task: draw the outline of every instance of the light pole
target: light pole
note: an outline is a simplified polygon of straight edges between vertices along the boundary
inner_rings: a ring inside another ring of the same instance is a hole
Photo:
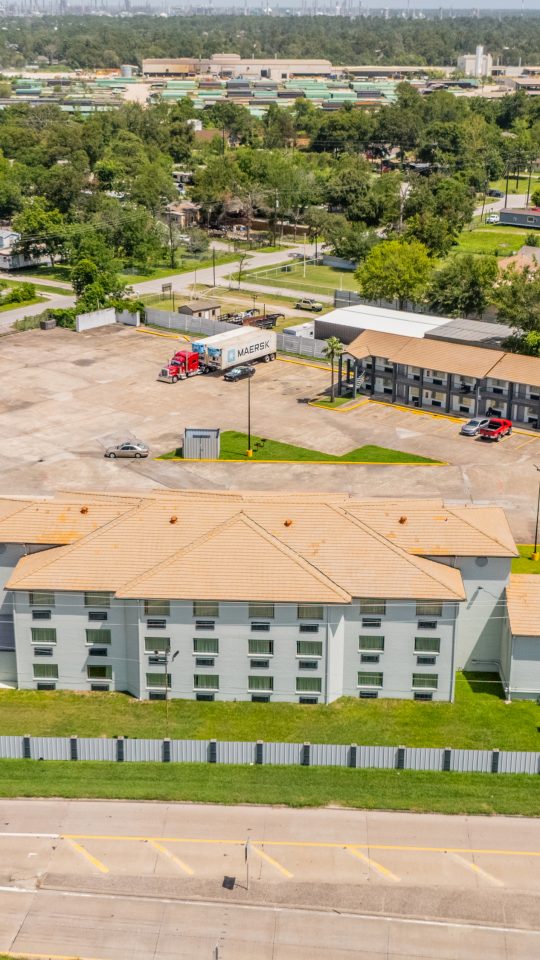
[[[536,518],[535,531],[534,550],[530,560],[537,562],[540,558],[540,554],[538,551],[538,536],[539,528],[540,506],[540,478],[539,481],[538,488],[537,505]],[[537,465],[535,465],[537,472],[540,472],[540,467]]]
[[[169,738],[169,704],[168,691],[169,687],[168,678],[168,672],[170,649],[166,649],[164,654],[165,674],[165,692],[166,714],[166,737]],[[175,651],[170,659],[172,663],[178,655],[179,651]]]
[[[251,376],[247,376],[248,394],[247,406],[248,420],[248,448],[246,452],[248,458],[251,458],[253,452],[251,446],[251,391],[250,387],[251,381]]]

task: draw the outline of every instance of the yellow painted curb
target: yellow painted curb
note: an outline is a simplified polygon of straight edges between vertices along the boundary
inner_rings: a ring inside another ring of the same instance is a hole
[[[340,407],[329,407],[316,401],[309,401],[308,406],[316,407],[324,410],[328,410],[334,413],[347,413],[359,407],[368,403],[370,399],[366,398],[357,403],[353,405],[349,406],[344,405]]]
[[[281,356],[277,356],[277,359],[283,362],[286,362],[294,364],[301,365],[317,369],[320,369],[328,372],[330,371],[330,367],[326,365],[318,364],[310,361]]]
[[[360,465],[377,466],[396,466],[430,467],[449,466],[448,462],[441,461],[433,463],[428,463],[413,461],[406,462],[386,461],[357,461],[325,460],[321,461],[317,460],[256,460],[252,459],[240,460],[202,459],[192,458],[168,458],[164,461],[161,457],[157,457],[153,460],[163,462],[177,462],[212,463],[227,464],[231,463],[268,464],[288,464],[331,465],[356,466]]]
[[[150,330],[139,326],[136,330],[137,332],[155,336],[163,338],[166,338],[178,340],[182,340],[186,342],[191,342],[188,338],[180,334],[173,334],[163,333],[159,331]]]
[[[445,419],[455,423],[463,423],[465,422],[464,418],[459,417],[455,417],[449,414],[443,414],[405,405],[401,405],[393,403],[388,403],[384,401],[376,399],[368,398],[370,402],[404,412],[411,413],[415,415],[426,415],[432,417],[432,418]]]

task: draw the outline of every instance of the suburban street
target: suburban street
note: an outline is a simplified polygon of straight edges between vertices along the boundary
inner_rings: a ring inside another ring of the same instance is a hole
[[[0,805],[0,951],[45,956],[101,959],[166,958],[237,960],[341,960],[345,958],[426,958],[531,960],[540,950],[540,824],[536,820],[431,816],[332,809],[315,810],[152,803],[27,800],[1,800]]]

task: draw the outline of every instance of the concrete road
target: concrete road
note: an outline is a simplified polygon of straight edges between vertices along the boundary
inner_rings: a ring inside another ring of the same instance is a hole
[[[474,216],[482,216],[482,211],[486,214],[493,212],[498,212],[505,208],[505,198],[492,198],[486,197],[486,202],[483,208],[481,203],[474,209]],[[508,207],[515,208],[524,208],[527,204],[527,194],[514,194],[508,193]],[[535,189],[534,182],[531,187],[531,191]],[[510,184],[513,183],[511,179]]]
[[[45,298],[42,302],[21,307],[17,307],[11,310],[0,313],[0,332],[7,332],[13,325],[16,321],[25,317],[40,314],[47,308],[56,309],[65,309],[74,305],[75,301],[74,296],[55,294],[47,295],[43,290],[38,293]]]
[[[308,400],[329,387],[329,370],[286,360],[259,366],[251,385],[252,433],[336,454],[370,443],[444,460],[448,465],[438,467],[312,464],[214,463],[181,463],[150,459],[142,461],[110,461],[103,458],[104,447],[133,435],[149,443],[154,457],[177,447],[186,426],[214,426],[245,431],[247,427],[247,384],[226,384],[221,377],[197,377],[175,385],[155,381],[162,363],[185,341],[120,327],[105,327],[79,335],[64,330],[32,331],[0,339],[0,374],[3,390],[0,402],[0,492],[41,495],[65,488],[143,491],[158,487],[341,490],[360,496],[442,496],[453,502],[497,503],[506,509],[517,542],[532,542],[540,460],[540,435],[517,432],[497,445],[459,436],[459,423],[445,418],[363,399],[349,412],[329,411],[307,405]]]
[[[0,800],[0,951],[16,954],[122,960],[174,958],[234,960],[339,960],[347,958],[398,960],[418,958],[531,960],[540,950],[540,822],[536,820],[449,817],[339,810],[294,810],[258,807],[224,807],[154,803]]]

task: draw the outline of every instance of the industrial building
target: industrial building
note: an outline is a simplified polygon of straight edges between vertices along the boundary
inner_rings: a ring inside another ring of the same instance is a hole
[[[0,604],[0,681],[23,689],[118,690],[142,699],[247,700],[270,702],[328,703],[344,695],[365,698],[386,697],[421,700],[453,700],[455,669],[500,672],[510,698],[539,695],[540,618],[525,623],[528,586],[523,596],[511,580],[512,603],[507,612],[506,592],[516,547],[503,511],[496,507],[447,506],[440,500],[356,499],[341,493],[165,491],[142,495],[71,493],[48,499],[0,498],[1,587]],[[512,636],[519,645],[520,670],[513,676]],[[524,644],[522,638],[533,635],[536,641]]]
[[[468,77],[480,78],[491,76],[493,67],[493,62],[491,54],[485,54],[483,46],[477,46],[474,54],[468,54],[457,57],[457,68],[461,71]]]

